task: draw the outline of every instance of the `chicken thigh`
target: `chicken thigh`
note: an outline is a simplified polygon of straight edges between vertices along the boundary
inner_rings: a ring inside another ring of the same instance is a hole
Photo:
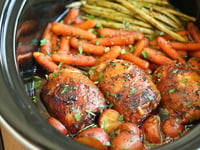
[[[157,69],[154,73],[153,76],[153,80],[157,85],[158,90],[160,90],[162,98],[161,103],[163,108],[165,108],[168,112],[171,117],[178,118],[180,119],[181,123],[189,123],[195,120],[196,120],[200,119],[200,77],[197,72],[196,72],[192,70],[188,67],[184,65],[180,64],[170,64],[168,65],[162,66]]]
[[[132,63],[127,61],[121,60],[115,60],[110,62],[100,75],[101,76],[99,84],[100,89],[106,97],[109,102],[113,104],[114,109],[116,109],[119,113],[123,115],[125,121],[133,122],[139,125],[140,125],[143,120],[157,107],[160,101],[160,96],[159,92],[154,84],[151,80],[145,73],[144,71]]]
[[[43,100],[47,108],[51,115],[55,117],[62,122],[71,134],[75,133],[81,129],[85,127],[94,123],[95,114],[101,111],[106,106],[104,96],[93,82],[86,76],[81,73],[78,69],[69,66],[64,69],[60,70],[54,72],[49,75],[48,82],[43,86],[42,93]]]

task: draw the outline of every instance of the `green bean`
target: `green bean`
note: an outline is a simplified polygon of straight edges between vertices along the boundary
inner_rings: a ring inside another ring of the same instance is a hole
[[[104,27],[106,27],[118,29],[123,29],[131,31],[139,31],[145,34],[152,35],[156,33],[152,30],[147,28],[146,28],[134,25],[131,25],[127,26],[124,24],[112,21],[108,21],[103,19],[98,18],[94,18]],[[89,19],[87,16],[82,16],[82,19],[86,20]]]
[[[151,24],[163,32],[168,34],[172,36],[175,39],[179,41],[184,42],[186,41],[183,37],[172,31],[167,28],[161,23],[146,13],[143,8],[138,8],[138,4],[135,2],[131,0],[128,0],[128,2],[125,0],[115,0],[120,3],[125,7],[129,9],[134,13],[139,15]]]
[[[134,19],[129,16],[115,11],[111,9],[99,7],[93,6],[86,4],[84,4],[81,8],[81,10],[89,14],[100,17],[108,19],[113,20],[120,22],[126,22],[128,24],[130,23],[131,24],[140,26],[148,28],[152,28],[152,26],[144,22],[140,21],[136,19]]]

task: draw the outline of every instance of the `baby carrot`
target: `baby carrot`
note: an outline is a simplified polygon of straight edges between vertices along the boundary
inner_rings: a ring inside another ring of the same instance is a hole
[[[191,51],[190,50],[189,55],[195,57],[199,57],[200,59],[200,51]]]
[[[73,48],[78,49],[81,54],[82,51],[93,54],[100,55],[104,54],[104,53],[106,49],[106,47],[102,46],[98,46],[90,43],[86,41],[75,39],[77,38],[74,38],[70,39],[70,44]]]
[[[69,52],[70,46],[69,39],[67,38],[69,37],[63,36],[61,38],[59,47],[58,52],[65,52],[67,54]]]
[[[79,55],[67,55],[65,52],[64,54],[60,53],[55,53],[57,54],[52,54],[52,56],[51,56],[54,61],[59,62],[65,62],[63,63],[68,64],[73,65],[71,64],[78,66],[93,66],[95,64],[96,60],[94,57],[90,56],[86,56],[78,54]]]
[[[197,27],[196,27],[194,23],[190,22],[191,23],[188,23],[187,27],[189,32],[192,37],[196,42],[200,42],[200,35],[198,34],[200,34]]]
[[[147,61],[140,58],[136,56],[135,56],[131,53],[126,51],[124,54],[120,54],[120,56],[118,58],[125,60],[130,61],[142,68],[145,69],[149,67],[149,62],[147,62]]]
[[[46,28],[44,32],[42,40],[40,41],[41,43],[40,42],[41,48],[40,46],[40,51],[45,54],[51,54],[52,50],[51,39],[51,33],[52,35],[51,29],[52,25],[53,24],[49,23]]]
[[[95,65],[97,65],[108,60],[113,60],[119,56],[121,51],[121,47],[117,46],[112,46],[114,47],[111,47],[110,51],[109,51],[103,55],[96,61]]]
[[[195,57],[191,57],[188,61],[188,63],[189,67],[193,69],[194,70],[198,71],[200,74],[200,58]]]
[[[67,14],[64,19],[64,23],[67,24],[71,24],[76,20],[79,15],[79,13],[80,13],[78,9],[74,8],[71,8]]]
[[[98,45],[105,46],[117,46],[126,45],[133,44],[135,39],[134,40],[134,36],[130,35],[126,35],[124,36],[117,36],[113,37],[97,38],[92,40],[91,43]]]
[[[105,69],[108,63],[115,59],[120,55],[121,49],[119,46],[113,46],[115,47],[111,47],[110,51],[109,51],[103,55],[98,59],[97,60],[93,68],[96,68],[89,71],[89,76],[92,81],[97,81],[100,73],[101,72]]]
[[[51,41],[52,53],[56,51],[57,51],[58,45],[57,46],[58,40],[58,35],[53,33],[52,32]]]
[[[188,56],[187,51],[185,50],[176,50],[179,55],[184,58],[187,58]]]
[[[147,47],[143,49],[143,53],[144,51],[146,53],[146,57],[145,58],[154,63],[158,64],[159,65],[163,65],[173,63],[173,62],[174,61],[169,58],[160,54],[153,50],[154,49],[148,48]]]
[[[186,30],[180,30],[182,31],[177,31],[176,33],[184,37],[188,35],[189,32]],[[164,35],[163,37],[167,40],[174,40],[174,38],[169,35]]]
[[[78,24],[74,24],[73,26],[84,30],[87,30],[95,27],[97,23],[97,20],[93,20],[95,19],[91,20],[88,20]]]
[[[195,51],[196,51],[200,50],[200,41],[199,43],[195,42],[186,43],[178,42],[170,42],[169,44],[175,49],[180,50]]]
[[[140,32],[134,32],[122,30],[107,28],[101,28],[97,30],[97,32],[100,36],[105,37],[121,36],[132,35],[133,35],[135,40],[138,40],[143,38],[145,36]]]
[[[149,44],[149,42],[147,38],[143,38],[143,39],[137,41],[136,45],[135,46],[135,50],[134,48],[133,54],[136,56],[140,56],[141,52],[143,49],[144,48]]]
[[[177,31],[176,33],[182,36],[187,40],[185,41],[188,41],[188,37],[187,36],[189,32],[187,30],[183,30],[181,31]],[[163,35],[165,36],[161,36],[163,37],[167,40],[174,40],[174,38],[169,35]],[[157,45],[157,39],[154,39],[150,41],[150,45],[155,46],[153,45]]]
[[[76,18],[76,21],[75,19],[74,24],[78,24],[83,22],[84,21],[80,18]]]
[[[34,52],[33,55],[35,59],[42,67],[46,69],[50,72],[52,72],[59,67],[57,65],[55,62],[54,63],[50,56],[44,54],[40,52]]]
[[[172,58],[172,59],[177,60],[184,64],[186,64],[186,61],[180,56],[179,55],[176,51],[171,45],[171,44],[168,43],[166,39],[165,41],[165,38],[161,37],[158,37],[157,40],[157,42],[160,47],[166,54]]]
[[[57,34],[60,35],[68,36],[77,37],[82,39],[91,40],[96,38],[96,35],[93,33],[86,31],[82,29],[77,28],[69,25],[61,24],[63,23],[57,23],[55,21],[52,25],[52,31]]]

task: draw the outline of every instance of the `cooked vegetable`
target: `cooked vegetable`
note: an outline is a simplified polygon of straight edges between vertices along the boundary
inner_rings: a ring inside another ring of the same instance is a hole
[[[144,60],[139,57],[138,57],[127,51],[126,50],[123,54],[121,53],[119,57],[121,59],[129,61],[135,64],[144,69],[148,68],[149,66],[149,62],[148,62]]]
[[[46,69],[48,69],[49,72],[52,72],[58,68],[57,64],[51,59],[51,57],[40,52],[34,52],[33,55],[36,60],[40,65]]]
[[[188,64],[191,69],[196,70],[199,74],[200,72],[200,58],[195,57],[191,57],[188,61]]]
[[[170,42],[169,44],[175,49],[180,50],[195,51],[199,51],[200,49],[200,41],[199,43],[193,42],[188,43],[176,42]]]
[[[97,38],[92,40],[91,42],[94,44],[104,46],[117,46],[126,45],[133,44],[135,39],[134,40],[134,36],[132,35],[126,35],[124,36],[119,36],[111,37]]]
[[[95,27],[97,23],[97,20],[91,19],[93,20],[89,20],[76,24],[75,24],[72,26],[82,29],[87,30]]]
[[[72,38],[70,41],[71,46],[76,49],[78,49],[81,54],[83,50],[84,52],[93,54],[100,55],[104,54],[106,50],[106,47],[97,45],[96,43],[94,44],[92,44],[86,41],[75,39],[77,38]]]
[[[186,64],[186,61],[180,56],[179,55],[175,49],[172,48],[174,48],[173,44],[172,47],[170,42],[170,44],[166,41],[168,40],[166,40],[162,37],[158,37],[157,40],[157,42],[161,49],[167,54],[174,60],[178,60],[178,62],[180,62],[184,64]]]
[[[90,128],[85,130],[84,130],[77,135],[74,139],[79,142],[81,143],[97,149],[106,150],[108,149],[108,146],[110,146],[110,139],[108,135],[103,129],[99,128]]]
[[[195,23],[190,22],[189,24],[188,22],[187,28],[193,39],[194,40],[197,42],[200,42],[200,35],[198,34],[200,34],[197,27],[193,24]]]
[[[120,134],[120,133],[125,131],[135,135],[138,135],[140,137],[141,136],[141,132],[139,128],[136,124],[128,122],[124,123],[123,123],[119,125],[115,131],[115,134]]]
[[[53,117],[48,117],[47,120],[52,126],[60,132],[65,135],[69,134],[68,133],[67,129],[65,127],[60,121]]]
[[[81,10],[89,14],[100,17],[108,19],[113,20],[120,22],[125,21],[123,22],[127,22],[131,24],[141,26],[141,27],[152,28],[151,25],[148,24],[139,20],[135,19],[133,19],[129,16],[113,10],[111,9],[100,7],[90,5],[86,4],[84,4],[81,8]]]
[[[109,134],[115,130],[122,122],[122,120],[120,120],[120,113],[113,109],[107,109],[103,111],[98,120],[99,127],[102,128]]]
[[[40,46],[41,44],[40,50],[43,54],[47,54],[50,55],[52,51],[51,38],[51,33],[52,35],[51,30],[51,28],[52,24],[50,23],[49,22],[45,30],[41,41],[40,42]]]
[[[144,48],[142,52],[147,55],[146,58],[146,59],[159,65],[164,65],[169,64],[174,62],[169,58],[160,54],[154,50],[150,48]]]
[[[143,149],[143,145],[140,137],[137,135],[126,132],[122,132],[116,136],[111,143],[111,150],[122,150],[126,149],[137,150],[141,150]]]
[[[51,57],[53,61],[58,62],[64,62],[65,64],[81,66],[93,66],[95,64],[96,60],[94,57],[90,56],[86,56],[78,54],[77,55],[67,54],[65,52],[63,53],[64,52],[60,53],[52,54],[52,56]]]
[[[148,22],[160,30],[166,33],[167,34],[171,35],[174,39],[184,42],[185,42],[185,39],[179,35],[165,27],[165,26],[158,21],[156,20],[145,12],[144,10],[143,12],[143,8],[139,8],[138,4],[136,2],[132,1],[126,2],[128,1],[122,0],[115,0],[120,3],[127,8],[131,10],[136,14],[140,15],[143,18]]]
[[[64,23],[67,24],[72,24],[74,21],[75,23],[75,21],[79,15],[80,11],[79,13],[79,9],[73,8],[71,8],[67,14],[64,19]]]
[[[183,134],[185,129],[184,125],[181,124],[178,118],[172,118],[165,120],[162,125],[162,130],[164,133],[166,135],[173,138],[173,139],[179,137]]]
[[[143,34],[139,32],[136,32],[132,31],[134,32],[128,31],[115,29],[109,28],[99,28],[101,29],[97,29],[97,32],[100,36],[105,37],[109,37],[122,36],[131,35],[133,36],[135,40],[139,40],[143,38],[144,36]]]
[[[96,35],[87,31],[68,25],[62,23],[58,23],[54,22],[52,25],[52,29],[51,27],[52,32],[53,32],[59,35],[68,36],[77,37],[82,39],[91,40],[97,37],[96,36]]]
[[[140,40],[135,44],[135,50],[134,48],[133,54],[136,56],[140,56],[141,55],[141,51],[147,46],[148,46],[149,42],[147,38],[144,38]]]
[[[149,117],[143,124],[141,128],[143,136],[144,137],[146,138],[144,139],[150,142],[155,144],[159,144],[162,143],[162,137],[160,127],[160,117],[155,115],[150,117]]]
[[[70,49],[70,45],[69,40],[67,36],[62,36],[60,40],[59,49],[58,48],[57,52],[62,52],[63,54],[66,53],[67,54],[68,53]]]
[[[113,46],[115,47],[111,47],[110,51],[109,51],[103,55],[98,59],[97,60],[95,64],[89,71],[89,76],[92,81],[98,81],[99,76],[102,71],[106,68],[107,64],[115,59],[119,56],[121,52],[121,48],[118,46]]]

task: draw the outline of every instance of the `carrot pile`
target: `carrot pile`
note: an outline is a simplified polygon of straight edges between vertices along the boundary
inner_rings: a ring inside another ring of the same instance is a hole
[[[173,63],[175,61],[181,63],[186,64],[186,57],[191,56],[200,57],[200,37],[198,29],[193,22],[189,22],[186,29],[177,32],[175,33],[184,38],[187,42],[181,42],[176,40],[170,35],[159,36],[153,40],[149,40],[143,33],[136,31],[129,31],[121,29],[106,28],[101,25],[99,21],[94,19],[90,20],[82,20],[79,16],[80,13],[78,9],[71,8],[69,12],[65,17],[62,22],[58,22],[48,23],[41,42],[40,52],[34,52],[33,56],[40,65],[52,72],[56,69],[59,63],[64,63],[69,65],[82,66],[88,66],[93,67],[97,66],[101,63],[108,62],[115,59],[123,59],[132,62],[149,73],[156,69],[158,66]]]

